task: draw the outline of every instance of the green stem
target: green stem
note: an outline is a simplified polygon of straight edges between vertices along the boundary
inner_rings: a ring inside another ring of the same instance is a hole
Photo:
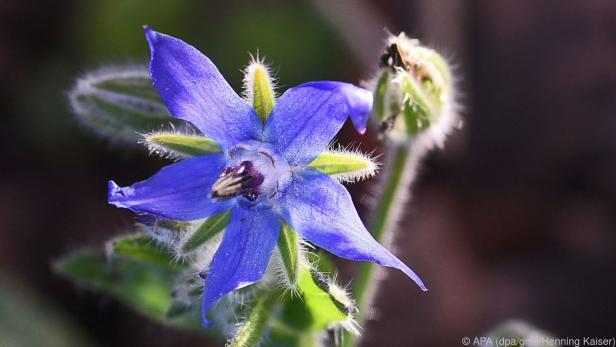
[[[422,155],[411,150],[411,145],[396,145],[388,163],[389,169],[384,181],[383,191],[378,201],[372,225],[372,233],[375,239],[381,243],[386,244],[392,237],[395,230],[395,225],[404,210],[403,207],[414,176],[415,167]],[[356,318],[358,323],[363,326],[366,320],[365,314],[369,312],[377,287],[376,272],[378,268],[373,263],[365,262],[360,265],[358,273],[355,278],[353,292],[359,312]],[[344,335],[343,346],[347,347],[358,346],[360,338],[345,331]]]
[[[260,342],[264,335],[268,320],[272,315],[272,311],[280,294],[279,290],[272,290],[268,293],[264,292],[259,297],[252,310],[235,337],[233,339],[228,345],[230,347],[247,347],[256,345]]]

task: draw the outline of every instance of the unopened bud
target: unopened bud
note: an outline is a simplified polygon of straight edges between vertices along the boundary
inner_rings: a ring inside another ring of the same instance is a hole
[[[420,134],[435,130],[434,142],[441,143],[443,136],[438,134],[448,132],[455,117],[451,75],[447,64],[441,56],[433,50],[420,45],[419,41],[407,38],[405,33],[389,37],[380,59],[379,72],[371,83],[375,97],[373,111],[374,118],[378,123],[381,134],[396,142],[402,142],[413,138]]]
[[[89,73],[78,79],[75,85],[68,95],[73,111],[82,124],[100,134],[113,140],[118,141],[137,143],[140,137],[139,133],[146,133],[159,128],[165,124],[180,125],[185,126],[185,124],[170,115],[153,86],[148,72],[146,68],[130,66],[115,66],[113,67],[105,67]]]

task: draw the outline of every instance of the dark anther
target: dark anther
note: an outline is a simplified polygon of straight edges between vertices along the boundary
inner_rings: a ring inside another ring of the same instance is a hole
[[[380,133],[384,133],[392,129],[393,129],[397,114],[396,116],[392,116],[387,118],[382,121],[379,127],[379,131]]]
[[[406,68],[403,59],[400,54],[396,42],[386,48],[385,52],[381,55],[380,60],[380,66],[383,68],[389,67],[389,68],[393,69],[396,67]]]
[[[212,198],[220,200],[226,200],[243,194],[249,200],[254,201],[258,197],[259,191],[259,187],[263,182],[264,178],[262,174],[257,171],[252,162],[248,161],[244,161],[237,166],[226,168],[212,187]]]

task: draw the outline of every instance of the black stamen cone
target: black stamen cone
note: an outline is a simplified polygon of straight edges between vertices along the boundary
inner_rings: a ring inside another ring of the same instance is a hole
[[[259,186],[263,183],[264,177],[254,166],[252,162],[248,161],[243,161],[237,166],[231,167],[227,167],[223,172],[219,178],[214,184],[212,188],[212,198],[219,200],[226,200],[243,194],[249,200],[254,201],[258,196],[259,190]]]

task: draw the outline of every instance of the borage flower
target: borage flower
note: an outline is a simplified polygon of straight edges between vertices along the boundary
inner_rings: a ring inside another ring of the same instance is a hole
[[[151,52],[150,72],[154,85],[170,112],[176,117],[190,122],[201,131],[202,135],[217,142],[223,152],[192,157],[165,167],[147,180],[123,188],[109,181],[109,202],[119,207],[175,220],[188,221],[200,219],[230,210],[231,216],[221,243],[206,274],[202,311],[203,325],[210,325],[205,316],[209,307],[226,294],[260,280],[264,274],[284,221],[304,239],[340,257],[360,261],[369,261],[401,270],[426,290],[417,275],[371,236],[358,216],[349,194],[343,185],[326,175],[307,166],[325,149],[349,116],[359,132],[363,134],[372,103],[372,94],[368,91],[347,83],[327,81],[310,82],[287,90],[277,101],[269,116],[263,121],[251,106],[233,91],[212,62],[195,48],[178,39],[146,28],[145,33]]]

